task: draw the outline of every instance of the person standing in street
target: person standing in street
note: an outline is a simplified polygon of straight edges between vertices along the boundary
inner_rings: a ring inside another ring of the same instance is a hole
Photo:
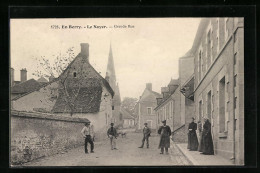
[[[142,145],[138,148],[143,148],[145,141],[146,139],[146,143],[148,149],[149,147],[149,139],[151,132],[150,128],[147,126],[149,124],[145,123],[144,122],[143,134]]]
[[[204,122],[202,134],[202,143],[201,141],[202,145],[201,147],[202,153],[200,154],[210,155],[214,155],[213,140],[212,141],[211,128],[211,123],[210,123],[208,118],[204,118]]]
[[[158,131],[158,134],[162,135],[160,136],[160,140],[159,147],[161,149],[161,153],[159,154],[163,154],[164,153],[164,149],[165,149],[167,155],[168,153],[168,148],[170,148],[170,142],[171,130],[169,126],[167,125],[166,124],[166,120],[164,120],[163,122],[162,120],[163,126],[160,127]]]
[[[114,126],[114,123],[109,124],[112,126],[108,129],[107,134],[110,139],[111,149],[112,150],[117,150],[116,146],[117,132],[116,128],[112,127]]]
[[[193,116],[192,118],[191,122],[192,121],[189,125],[188,130],[189,130],[188,135],[188,146],[187,148],[191,151],[197,151],[198,147],[198,140],[196,132],[197,128],[197,124],[194,121],[195,118]]]
[[[81,133],[85,139],[85,152],[87,155],[88,151],[88,147],[87,149],[88,143],[90,143],[91,153],[94,153],[94,141],[93,143],[94,137],[94,129],[93,125],[90,125],[90,122],[87,122],[82,130]]]

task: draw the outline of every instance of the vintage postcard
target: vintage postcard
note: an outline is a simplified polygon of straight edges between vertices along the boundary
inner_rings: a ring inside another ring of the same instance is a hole
[[[231,166],[244,165],[244,18],[232,17],[197,18],[178,18],[169,17],[165,18],[58,18],[10,19],[10,131],[10,167],[51,166],[196,166],[227,165]]]

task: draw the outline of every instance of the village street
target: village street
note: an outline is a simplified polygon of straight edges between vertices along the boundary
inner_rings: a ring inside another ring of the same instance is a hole
[[[95,142],[95,153],[85,154],[83,146],[78,148],[73,149],[63,154],[60,154],[36,160],[29,163],[24,164],[23,166],[116,166],[129,166],[133,165],[142,166],[152,166],[158,165],[162,166],[164,165],[168,166],[177,165],[192,165],[178,149],[175,145],[171,145],[171,149],[169,151],[169,155],[161,155],[158,148],[159,136],[153,133],[150,139],[150,147],[148,150],[146,147],[142,148],[137,148],[141,145],[142,133],[136,133],[132,132],[127,134],[125,138],[119,137],[118,136],[117,145],[118,150],[110,150],[109,138],[102,142]]]

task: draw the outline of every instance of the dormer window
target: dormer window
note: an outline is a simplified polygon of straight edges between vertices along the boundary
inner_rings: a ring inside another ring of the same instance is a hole
[[[77,73],[75,71],[73,74],[74,79],[75,78],[77,77]]]

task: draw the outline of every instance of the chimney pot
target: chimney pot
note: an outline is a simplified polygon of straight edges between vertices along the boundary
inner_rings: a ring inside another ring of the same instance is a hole
[[[21,82],[27,81],[27,72],[26,68],[22,68],[20,71],[20,73],[21,77],[20,75],[21,79],[20,77]]]
[[[10,78],[11,82],[11,87],[14,86],[14,70],[15,69],[11,68],[11,80]]]
[[[85,55],[88,61],[89,55],[89,44],[87,43],[83,43],[79,44],[81,45],[81,53],[84,57]]]
[[[150,90],[151,92],[152,90],[152,83],[146,83],[146,89]]]

